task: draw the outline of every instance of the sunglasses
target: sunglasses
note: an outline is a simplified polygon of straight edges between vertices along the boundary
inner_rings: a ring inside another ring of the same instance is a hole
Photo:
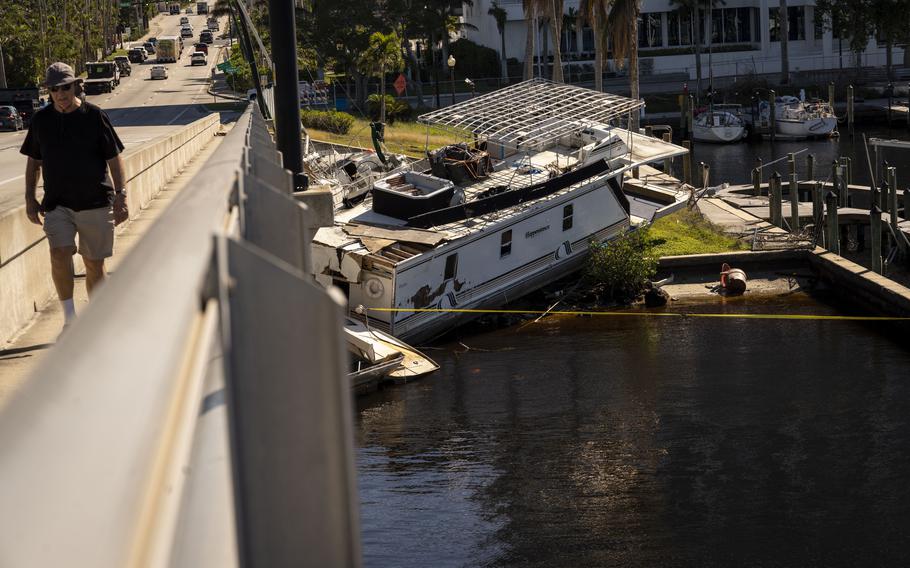
[[[72,88],[72,83],[71,83],[63,85],[51,87],[48,89],[52,92],[64,91],[68,91]]]

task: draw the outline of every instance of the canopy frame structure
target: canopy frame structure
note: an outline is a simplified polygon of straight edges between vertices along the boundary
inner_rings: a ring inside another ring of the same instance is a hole
[[[541,145],[545,145],[589,125],[606,124],[612,119],[638,111],[643,105],[642,101],[571,85],[553,82],[542,78],[535,78],[418,116],[419,122],[457,132],[471,131],[476,138],[491,140],[519,151]]]

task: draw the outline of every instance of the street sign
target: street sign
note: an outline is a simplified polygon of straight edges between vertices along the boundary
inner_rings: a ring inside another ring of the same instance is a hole
[[[230,61],[227,61],[222,63],[217,64],[216,67],[220,70],[228,74],[236,74],[238,70],[232,65]]]
[[[407,83],[405,76],[402,74],[400,74],[393,84],[399,96],[400,96],[404,93]]]

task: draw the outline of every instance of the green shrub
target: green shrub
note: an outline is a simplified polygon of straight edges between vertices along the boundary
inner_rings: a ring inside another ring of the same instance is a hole
[[[391,124],[398,120],[406,120],[411,117],[413,110],[407,102],[396,99],[390,95],[385,95],[386,105],[386,122]],[[377,94],[372,94],[367,99],[367,111],[372,120],[379,120],[381,111],[380,106],[381,97]]]
[[[605,297],[620,302],[632,302],[643,290],[646,282],[654,276],[657,270],[658,258],[654,253],[652,244],[648,237],[647,230],[637,230],[622,235],[602,244],[591,242],[590,247],[591,254],[586,269],[586,276],[602,289]]]
[[[354,122],[354,118],[347,113],[335,111],[327,111],[301,110],[301,120],[304,127],[330,132],[336,134],[347,134]]]

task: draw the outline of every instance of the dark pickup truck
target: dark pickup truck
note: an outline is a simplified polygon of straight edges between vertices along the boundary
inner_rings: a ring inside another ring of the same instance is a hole
[[[103,62],[87,62],[86,66],[88,77],[84,82],[84,90],[87,95],[106,93],[112,92],[120,81],[120,71],[118,65],[112,61],[105,61]]]
[[[39,91],[38,87],[24,87],[22,88],[14,88],[0,89],[0,106],[6,105],[15,107],[23,119],[24,126],[28,126],[31,118],[36,111],[40,109],[39,98]]]

